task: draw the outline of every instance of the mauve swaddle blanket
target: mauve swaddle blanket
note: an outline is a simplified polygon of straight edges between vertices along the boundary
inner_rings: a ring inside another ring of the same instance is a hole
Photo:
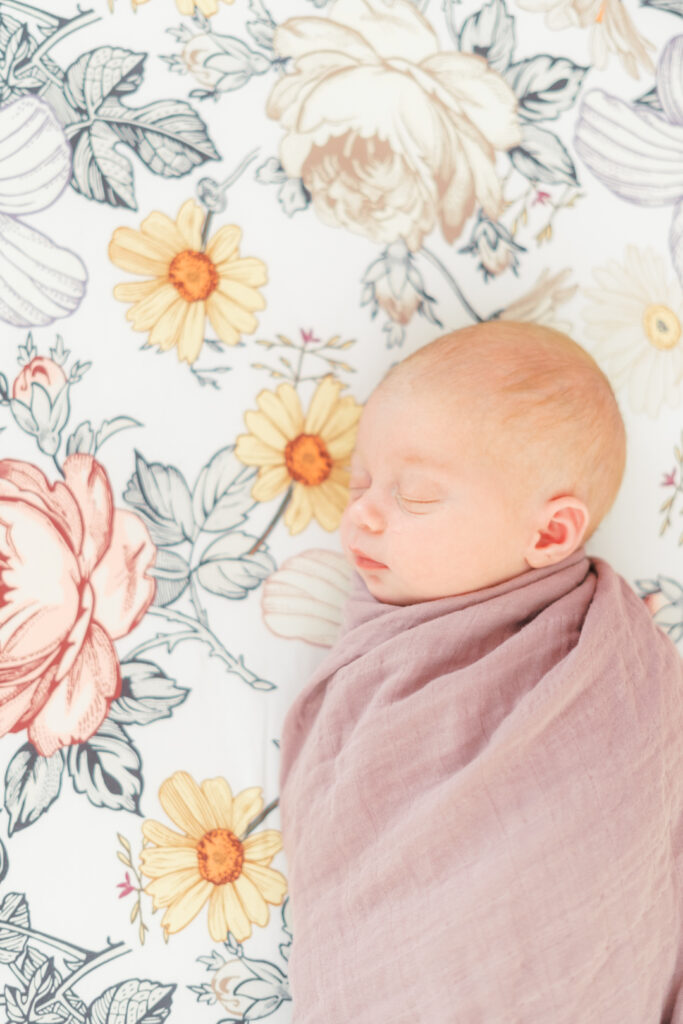
[[[401,607],[377,602],[358,579],[341,636],[286,716],[282,737],[281,812],[291,898],[293,941],[290,968],[295,1024],[662,1024],[683,1024],[683,826],[683,664],[671,640],[655,627],[641,601],[607,563],[578,552],[561,563],[474,593]]]

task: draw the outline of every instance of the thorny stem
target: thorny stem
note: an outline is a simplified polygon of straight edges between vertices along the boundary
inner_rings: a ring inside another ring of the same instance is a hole
[[[109,961],[129,953],[131,949],[123,948],[124,942],[119,942],[94,955],[63,981],[61,985],[49,997],[50,1002],[56,999],[64,1001],[62,997],[66,991],[74,986],[80,979]],[[73,1007],[66,1003],[71,1013],[73,1013]]]
[[[254,554],[265,541],[281,516],[290,500],[292,493],[292,486],[290,486],[285,495],[273,518],[270,522],[265,530],[248,552],[249,555]]]
[[[36,20],[41,21],[49,25],[63,25],[65,20],[56,15],[52,15],[29,4],[24,3],[23,0],[0,0],[0,8],[5,7],[9,7],[24,13],[34,16]]]
[[[38,931],[8,922],[2,921],[0,924],[0,931],[9,931],[24,935],[37,941],[40,941],[53,946],[70,957],[75,955],[85,958],[92,957],[92,952],[72,943],[68,943],[54,937]]]
[[[87,25],[95,22],[101,20],[101,15],[96,15],[93,10],[81,12],[72,19],[61,23],[59,28],[44,40],[38,47],[27,62],[29,64],[34,64],[60,40],[75,31]]]
[[[440,271],[447,281],[466,311],[472,318],[475,322],[483,322],[483,318],[477,314],[464,295],[453,276],[440,259],[428,249],[423,246],[417,255],[421,255],[429,261]]]
[[[276,798],[253,820],[239,838],[243,842],[246,837],[257,828],[266,817],[270,813],[279,805],[279,799]]]
[[[178,634],[162,634],[137,646],[124,657],[124,661],[133,660],[141,651],[151,649],[152,647],[175,643],[177,639],[193,639],[205,642],[209,645],[211,652],[222,661],[230,671],[240,676],[243,681],[257,690],[270,690],[274,685],[262,679],[245,666],[242,657],[236,658],[222,645],[210,628],[188,615],[170,608],[150,607],[146,614],[161,617],[190,629],[192,635],[184,636],[185,629]]]

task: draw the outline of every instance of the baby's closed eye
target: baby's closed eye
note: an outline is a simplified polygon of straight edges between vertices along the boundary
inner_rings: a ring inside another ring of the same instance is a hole
[[[399,505],[407,511],[413,514],[426,514],[431,511],[438,504],[440,499],[436,498],[427,499],[410,497],[397,493],[396,497]]]

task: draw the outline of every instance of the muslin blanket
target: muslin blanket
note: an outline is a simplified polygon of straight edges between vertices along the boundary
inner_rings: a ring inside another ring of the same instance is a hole
[[[623,579],[602,560],[588,559],[582,550],[554,567],[529,572],[487,590],[400,607],[379,603],[359,580],[347,608],[343,633],[287,715],[282,736],[281,812],[294,929],[290,968],[295,1024],[683,1024],[683,669],[679,653]]]

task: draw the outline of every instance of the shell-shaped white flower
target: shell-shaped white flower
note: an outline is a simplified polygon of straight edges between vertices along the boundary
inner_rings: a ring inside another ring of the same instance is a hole
[[[623,262],[612,261],[592,271],[596,287],[585,289],[584,294],[590,303],[582,311],[586,324],[584,336],[593,342],[592,354],[610,379],[616,392],[625,392],[632,411],[656,417],[664,405],[679,407],[683,396],[683,292],[677,280],[668,278],[665,260],[655,250],[626,246]]]
[[[77,308],[86,290],[87,272],[80,258],[70,251],[55,244],[47,236],[15,219],[0,213],[0,319],[19,327],[42,326],[71,313]]]
[[[320,219],[333,226],[344,227],[384,244],[404,239],[409,249],[415,252],[438,221],[448,242],[456,238],[478,202],[493,219],[502,211],[502,188],[495,169],[496,152],[518,145],[521,138],[516,96],[505,80],[478,55],[441,50],[433,29],[411,0],[333,0],[325,17],[295,17],[282,22],[275,31],[274,44],[278,56],[291,58],[292,70],[277,81],[267,102],[268,116],[278,119],[286,132],[280,147],[280,160],[289,177],[301,177]]]
[[[269,629],[278,636],[291,639],[298,639],[315,646],[331,647],[337,637],[342,621],[342,610],[350,590],[353,570],[342,554],[324,549],[311,549],[286,560],[279,569],[268,578],[263,586],[261,599],[263,619]]]
[[[48,104],[35,97],[26,96],[0,107],[0,212],[15,215],[35,212],[52,204],[67,185],[71,174],[71,151],[61,126]]]

